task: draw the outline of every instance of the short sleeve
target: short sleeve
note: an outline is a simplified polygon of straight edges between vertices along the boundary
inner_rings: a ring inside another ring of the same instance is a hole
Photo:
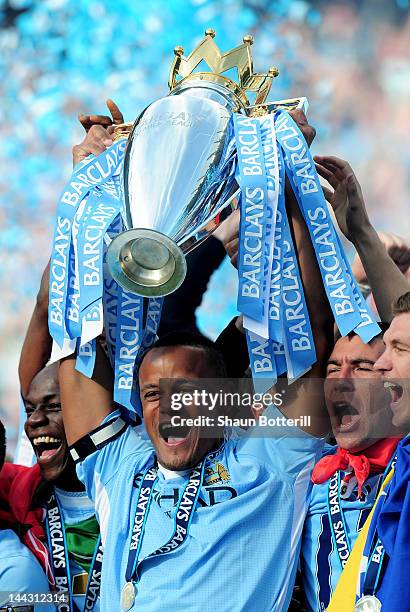
[[[76,464],[77,476],[84,485],[89,498],[95,501],[96,497],[96,484],[104,486],[114,477],[124,462],[131,458],[137,471],[139,466],[143,467],[152,453],[153,448],[147,436],[143,425],[134,426],[123,421],[118,410],[107,416],[101,425],[71,447],[70,452]]]
[[[272,405],[267,408],[259,422],[256,426],[242,433],[237,446],[237,454],[245,454],[253,456],[273,470],[292,480],[296,480],[301,472],[310,471],[321,455],[324,444],[324,439],[314,437],[300,428],[298,419],[287,419],[276,407]]]

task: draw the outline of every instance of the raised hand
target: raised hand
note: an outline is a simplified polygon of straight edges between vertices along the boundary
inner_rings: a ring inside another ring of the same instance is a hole
[[[302,133],[309,147],[315,138],[316,132],[315,128],[311,125],[309,123],[305,113],[302,109],[289,110],[289,114],[298,126]]]
[[[86,131],[86,135],[81,143],[74,146],[72,150],[74,166],[83,160],[91,154],[98,155],[104,152],[113,142],[113,138],[114,126],[124,122],[123,116],[117,105],[113,101],[109,99],[106,103],[111,114],[111,118],[107,116],[99,115],[88,115],[80,114],[78,118]]]
[[[87,132],[95,125],[99,125],[105,128],[114,125],[118,125],[124,123],[124,119],[123,115],[117,105],[109,98],[106,102],[109,112],[110,110],[111,117],[102,115],[86,115],[80,113],[78,117],[80,122],[86,131]]]
[[[348,239],[354,242],[354,238],[358,236],[363,229],[367,229],[370,225],[369,218],[366,209],[360,185],[357,178],[348,162],[334,156],[315,156],[316,167],[318,172],[329,184],[333,189],[323,186],[324,195],[334,210],[337,221],[341,231]]]

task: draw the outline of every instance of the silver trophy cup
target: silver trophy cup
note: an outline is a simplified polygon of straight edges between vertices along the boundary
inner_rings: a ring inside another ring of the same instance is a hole
[[[125,222],[128,229],[113,240],[108,251],[108,262],[112,276],[124,289],[147,297],[164,296],[176,290],[184,280],[186,272],[185,254],[203,241],[235,207],[238,186],[235,180],[235,150],[231,115],[240,106],[235,94],[216,84],[193,79],[174,89],[172,93],[148,106],[135,122],[128,141],[124,163]]]
[[[215,32],[208,28],[204,38],[188,57],[184,57],[182,47],[175,47],[169,82],[171,93],[147,107],[133,124],[125,154],[124,171],[125,219],[127,230],[112,241],[108,251],[108,262],[112,276],[124,289],[148,297],[164,296],[176,290],[183,282],[186,272],[185,255],[209,236],[237,205],[239,189],[235,179],[236,153],[232,117],[234,111],[249,114],[265,114],[271,110],[264,104],[274,78],[279,72],[273,67],[266,74],[254,73],[251,49],[253,38],[248,35],[243,38],[243,44],[225,53],[221,52],[213,40]],[[225,73],[232,70],[236,71],[238,82],[231,80]],[[248,90],[257,96],[252,107],[247,96]],[[118,131],[121,137],[127,134],[127,124],[123,124]],[[211,69],[207,72],[195,72],[204,63]],[[296,100],[288,100],[285,104],[295,106]]]

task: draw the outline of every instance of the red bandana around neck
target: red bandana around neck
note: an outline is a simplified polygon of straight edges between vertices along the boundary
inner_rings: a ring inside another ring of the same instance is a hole
[[[352,453],[338,446],[336,453],[328,455],[319,460],[313,470],[311,479],[314,484],[321,484],[327,481],[339,470],[343,471],[351,469],[358,482],[358,492],[357,497],[359,498],[361,494],[363,485],[371,472],[375,473],[382,472],[387,466],[401,438],[387,438],[378,441],[369,447],[358,453]]]

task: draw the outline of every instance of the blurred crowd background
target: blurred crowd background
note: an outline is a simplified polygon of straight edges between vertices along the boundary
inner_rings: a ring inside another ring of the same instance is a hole
[[[30,317],[43,268],[49,258],[55,205],[60,192],[71,172],[71,146],[82,139],[82,129],[76,118],[79,112],[105,113],[105,98],[112,97],[130,122],[147,104],[167,93],[167,78],[175,44],[182,44],[188,53],[198,43],[207,27],[216,28],[216,41],[224,51],[241,43],[244,33],[254,34],[254,69],[262,71],[275,64],[281,72],[272,89],[271,100],[303,95],[309,97],[309,118],[318,130],[313,152],[338,155],[349,160],[361,181],[370,213],[377,228],[406,235],[410,235],[409,176],[410,70],[409,53],[410,27],[408,0],[357,0],[329,2],[324,0],[117,0],[7,0],[0,0],[0,87],[2,118],[0,125],[0,263],[1,302],[0,317],[0,417],[6,424],[11,452],[18,429],[18,394],[17,363],[22,340]],[[213,338],[235,312],[236,276],[227,259],[212,279],[199,313],[200,328]]]

